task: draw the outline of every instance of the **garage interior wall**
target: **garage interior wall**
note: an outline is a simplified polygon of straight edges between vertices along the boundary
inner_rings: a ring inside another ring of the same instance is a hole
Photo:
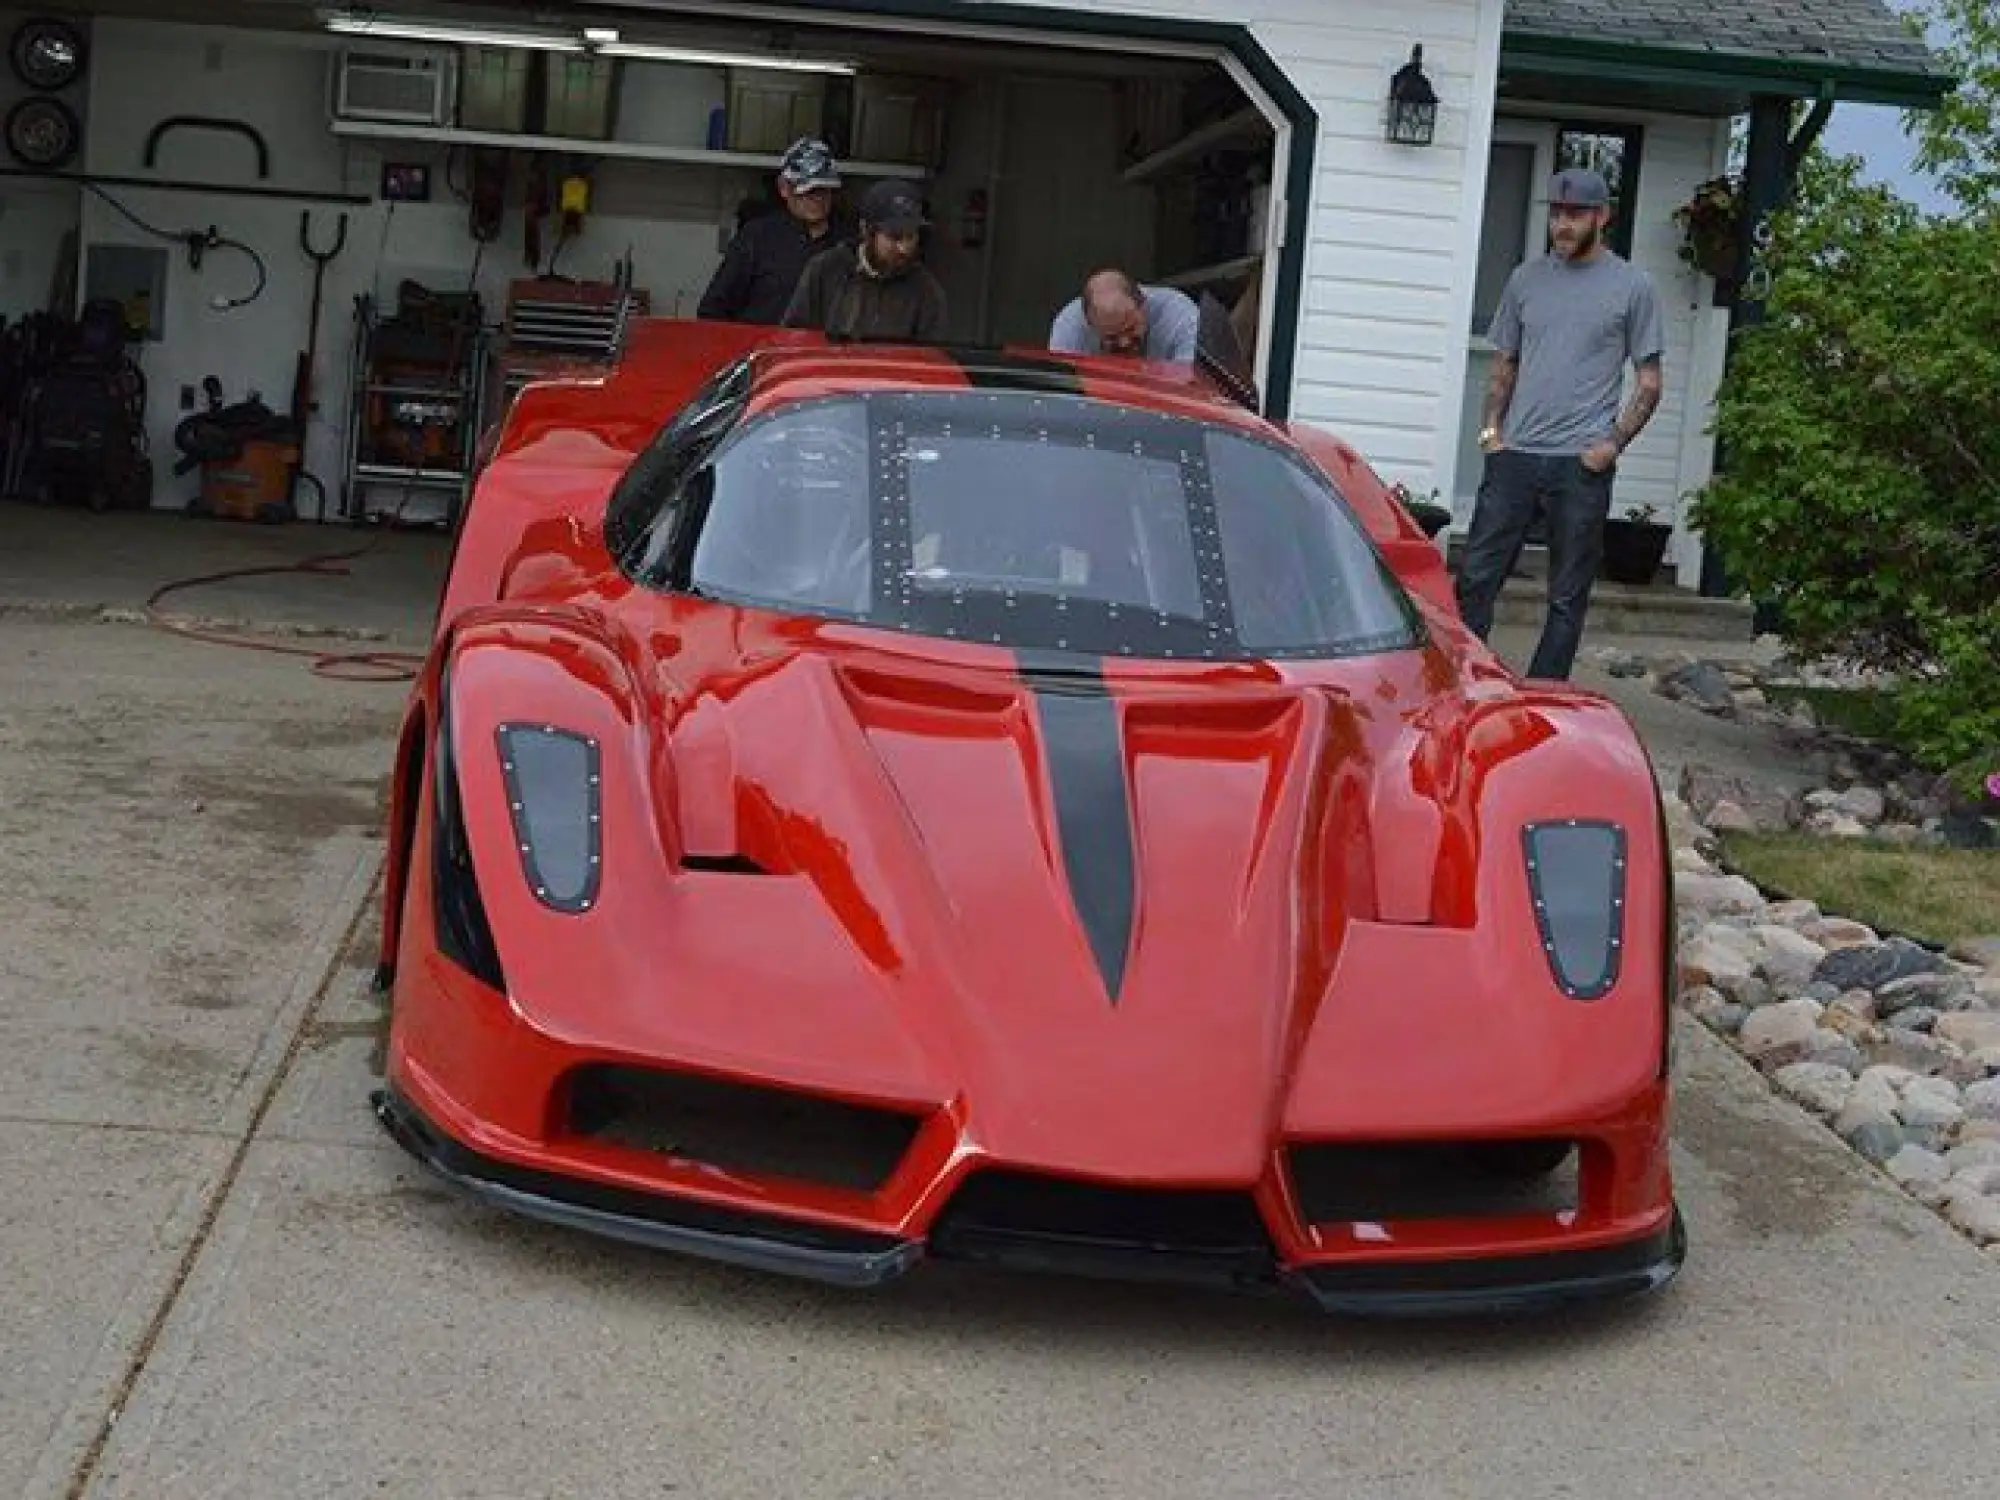
[[[195,271],[181,250],[147,233],[102,197],[67,184],[11,179],[0,264],[10,302],[43,306],[65,225],[81,222],[82,262],[93,244],[143,247],[167,252],[160,339],[137,350],[149,384],[148,429],[157,463],[155,506],[181,507],[198,481],[170,475],[184,391],[215,375],[230,402],[256,393],[278,410],[288,402],[296,354],[305,340],[312,268],[298,246],[299,216],[310,207],[317,243],[329,244],[338,214],[348,214],[347,248],[326,272],[320,339],[319,410],[307,447],[308,467],[331,484],[340,470],[353,299],[364,292],[390,308],[405,277],[444,292],[464,289],[474,253],[465,206],[445,183],[464,184],[467,157],[435,143],[342,138],[328,130],[326,69],[335,41],[324,36],[101,18],[92,23],[82,168],[96,174],[143,176],[145,137],[161,119],[180,114],[231,115],[257,128],[271,146],[271,187],[374,197],[385,160],[431,165],[432,202],[341,206],[112,185],[104,190],[139,219],[166,232],[215,227],[263,255],[269,283],[250,306],[218,312],[212,299],[245,295],[255,283],[251,263],[226,248],[210,251]],[[1117,182],[1118,112],[1110,80],[993,75],[955,99],[946,161],[930,185],[936,204],[954,207],[989,180],[997,137],[1005,132],[1017,190],[1037,207],[973,249],[963,246],[955,213],[939,222],[932,262],[950,294],[953,336],[1038,340],[1086,270],[1104,258],[1149,263],[1155,207],[1151,190]],[[737,203],[764,185],[760,171],[606,158],[593,167],[593,205],[584,235],[562,253],[562,275],[605,280],[628,251],[657,312],[691,316],[735,221]],[[615,132],[620,141],[699,145],[728,85],[721,69],[630,62]],[[257,184],[250,143],[226,134],[178,130],[163,138],[153,170],[163,176],[206,182]],[[490,323],[503,315],[509,281],[534,274],[524,257],[518,162],[504,227],[481,260],[478,281]],[[984,257],[1001,254],[1022,274],[998,274],[982,300]]]
[[[58,272],[67,255],[73,257],[74,247],[64,237],[78,227],[81,193],[73,183],[22,176],[0,178],[0,316],[11,322],[47,307]],[[55,95],[78,116],[87,135],[89,128],[89,85],[88,74]],[[10,68],[0,67],[0,119],[32,91],[19,82]],[[0,36],[10,36],[23,20],[51,12],[0,10]]]
[[[1243,0],[1222,17],[1211,0],[1067,6],[1137,16],[1245,22],[1319,112],[1318,168],[1310,208],[1295,205],[1287,232],[1306,237],[1306,281],[1296,336],[1293,417],[1339,430],[1391,478],[1451,492],[1477,234],[1487,155],[1502,0],[1411,0],[1389,12],[1363,0]],[[328,36],[102,18],[91,25],[91,60],[82,85],[86,171],[140,176],[147,132],[171,114],[232,114],[261,130],[271,146],[271,187],[373,195],[384,159],[432,163],[433,202],[312,209],[322,243],[339,211],[349,214],[347,250],[326,273],[317,416],[307,447],[308,467],[331,483],[337,477],[346,411],[346,361],[354,296],[367,291],[389,305],[406,276],[442,291],[462,289],[473,254],[464,205],[446,188],[443,147],[336,137],[326,122]],[[951,295],[954,336],[1034,339],[1091,265],[1124,258],[1143,271],[1150,263],[1153,191],[1092,176],[1093,157],[1116,166],[1118,120],[1108,82],[990,77],[954,97],[949,154],[932,187],[947,210],[992,172],[1000,140],[1003,190],[984,249],[961,246],[954,219],[940,222],[935,264]],[[250,307],[217,312],[210,300],[247,293],[253,272],[240,255],[212,250],[197,271],[169,244],[163,338],[139,353],[150,387],[148,425],[159,474],[154,504],[178,508],[197,482],[170,475],[183,391],[214,375],[232,402],[255,391],[282,409],[305,337],[312,268],[297,246],[301,202],[115,187],[107,190],[138,217],[167,232],[212,226],[263,254],[270,282]],[[589,228],[559,267],[565,275],[601,279],[628,250],[658,312],[691,314],[743,196],[758,189],[758,174],[709,166],[628,161],[599,164]],[[60,244],[63,213],[80,220],[82,243],[163,247],[99,197],[35,186],[10,192],[0,232],[0,292],[39,298]],[[727,86],[721,70],[643,63],[620,90],[619,139],[698,145]],[[1436,145],[1415,150],[1383,141],[1386,83],[1418,43],[1443,103]],[[231,136],[188,132],[167,137],[154,170],[182,179],[255,183],[250,146]],[[527,275],[517,194],[480,270],[489,321],[504,311],[508,281]],[[982,299],[982,256],[1004,261]],[[19,278],[9,277],[8,245],[20,247]],[[1120,73],[1117,53],[1104,54],[1107,81]]]

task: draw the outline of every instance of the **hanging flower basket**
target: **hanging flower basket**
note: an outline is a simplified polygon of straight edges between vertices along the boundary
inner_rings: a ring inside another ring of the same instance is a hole
[[[1691,199],[1672,215],[1682,233],[1681,258],[1693,268],[1719,280],[1732,280],[1738,264],[1741,212],[1738,184],[1732,177],[1718,177],[1702,184]]]

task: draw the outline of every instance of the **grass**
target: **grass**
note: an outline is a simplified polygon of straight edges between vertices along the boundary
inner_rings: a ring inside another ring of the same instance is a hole
[[[1851,840],[1792,833],[1730,834],[1723,842],[1729,864],[1761,887],[1817,903],[1823,911],[1865,923],[1883,933],[1897,933],[1927,943],[1944,944],[1960,938],[2000,933],[2000,851],[1900,847],[1873,840]]]

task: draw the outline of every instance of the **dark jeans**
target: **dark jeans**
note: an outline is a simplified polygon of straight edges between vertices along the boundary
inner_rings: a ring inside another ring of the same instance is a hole
[[[1460,612],[1470,629],[1483,641],[1489,636],[1501,588],[1514,568],[1538,508],[1546,514],[1550,558],[1547,615],[1527,677],[1567,680],[1580,644],[1593,584],[1600,566],[1615,469],[1592,474],[1575,455],[1545,456],[1503,450],[1486,455],[1484,473],[1455,586]]]

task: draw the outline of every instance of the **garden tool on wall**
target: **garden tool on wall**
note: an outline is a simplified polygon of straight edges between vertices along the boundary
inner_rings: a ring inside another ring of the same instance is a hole
[[[288,487],[287,502],[296,510],[298,484],[301,478],[309,479],[319,491],[319,519],[324,519],[326,497],[323,484],[304,470],[304,459],[311,417],[317,406],[313,391],[325,272],[328,266],[343,252],[349,219],[345,212],[339,213],[329,249],[320,250],[314,242],[311,209],[301,213],[299,236],[301,250],[314,264],[314,270],[306,344],[298,358],[292,394],[290,414],[300,455],[294,466]]]
[[[538,153],[530,159],[523,205],[524,225],[524,259],[530,270],[539,273],[542,261],[542,226],[551,209],[551,195],[548,170],[545,158]]]

